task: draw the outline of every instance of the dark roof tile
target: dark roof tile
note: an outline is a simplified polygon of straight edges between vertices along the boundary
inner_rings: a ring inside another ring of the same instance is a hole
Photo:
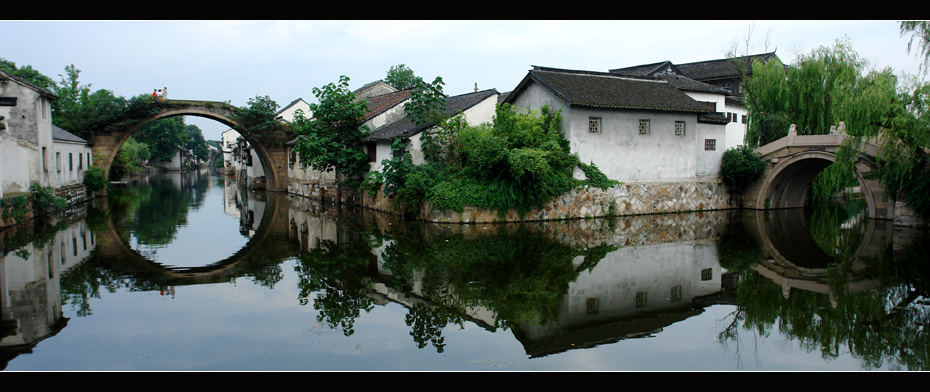
[[[363,139],[364,142],[377,141],[392,140],[396,138],[406,138],[417,134],[435,124],[430,124],[423,126],[417,126],[408,118],[405,116],[393,122],[387,124],[372,131],[368,136]],[[450,97],[446,97],[446,108],[445,113],[450,115],[461,112],[481,102],[490,97],[498,94],[495,88],[482,91],[455,96]]]
[[[537,82],[546,87],[570,105],[600,108],[691,112],[702,113],[708,111],[706,106],[689,97],[667,81],[652,77],[644,77],[589,71],[566,70],[540,67],[534,67],[515,90],[515,92],[523,88],[531,80]],[[512,103],[514,93],[507,100]]]

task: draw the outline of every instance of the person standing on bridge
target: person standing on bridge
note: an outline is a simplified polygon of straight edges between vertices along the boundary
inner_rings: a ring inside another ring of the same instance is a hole
[[[153,99],[157,99],[157,89],[153,89],[152,97]]]
[[[165,87],[162,89],[162,93],[161,98],[162,100],[166,100],[167,98],[167,87]]]

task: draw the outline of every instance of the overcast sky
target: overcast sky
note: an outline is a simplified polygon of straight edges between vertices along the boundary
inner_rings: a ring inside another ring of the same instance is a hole
[[[745,40],[750,37],[749,53],[775,51],[782,60],[791,64],[798,54],[807,54],[820,46],[832,46],[837,39],[848,37],[855,51],[877,68],[890,66],[897,72],[918,73],[919,59],[907,50],[908,37],[901,37],[897,20],[816,20],[796,21],[750,20],[650,21],[474,20],[260,21],[235,20],[227,21],[142,21],[0,21],[0,32],[16,32],[15,39],[0,39],[0,56],[21,67],[28,65],[58,81],[69,63],[81,70],[79,81],[127,98],[167,86],[170,98],[224,101],[244,107],[251,97],[268,96],[282,106],[298,98],[314,103],[313,88],[337,81],[341,75],[349,76],[352,89],[383,78],[392,65],[405,64],[429,82],[441,75],[448,96],[492,88],[504,93],[513,89],[533,65],[597,71],[663,61],[682,63],[724,58],[735,43],[742,54],[746,49]],[[198,125],[208,139],[217,140],[226,127],[214,121],[188,117],[186,122]]]

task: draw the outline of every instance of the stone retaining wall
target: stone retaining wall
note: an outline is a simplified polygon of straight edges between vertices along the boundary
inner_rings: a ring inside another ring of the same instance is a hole
[[[723,184],[716,182],[681,182],[663,183],[637,183],[623,184],[607,189],[592,187],[574,189],[556,198],[540,208],[532,210],[522,217],[513,209],[502,216],[496,211],[481,210],[467,205],[462,211],[434,210],[428,202],[422,207],[418,218],[423,221],[442,223],[482,223],[578,219],[600,217],[657,214],[682,212],[720,210],[735,208],[728,202],[729,196]],[[377,210],[393,212],[390,199],[379,193],[373,197],[364,192],[363,197],[363,206]]]

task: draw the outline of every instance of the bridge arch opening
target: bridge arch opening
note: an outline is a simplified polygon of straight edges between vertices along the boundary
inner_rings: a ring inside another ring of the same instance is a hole
[[[759,193],[757,209],[803,208],[808,198],[808,192],[818,175],[837,160],[835,152],[816,150],[810,150],[796,153],[786,158],[777,160],[773,167],[768,170],[763,180]],[[871,166],[862,164],[855,164],[853,172],[866,200],[870,217],[876,217],[877,193],[872,189],[874,184],[865,178],[862,171],[870,171]]]

